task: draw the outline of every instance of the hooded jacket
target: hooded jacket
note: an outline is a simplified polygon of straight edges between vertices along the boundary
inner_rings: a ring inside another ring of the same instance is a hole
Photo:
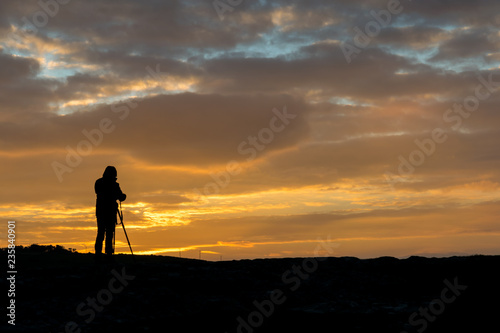
[[[116,220],[116,216],[118,205],[116,200],[124,201],[126,199],[126,195],[122,192],[119,185],[116,181],[116,177],[117,173],[115,168],[108,166],[105,171],[102,178],[97,179],[94,186],[96,195],[96,217],[101,218],[101,217],[108,218],[115,218]]]

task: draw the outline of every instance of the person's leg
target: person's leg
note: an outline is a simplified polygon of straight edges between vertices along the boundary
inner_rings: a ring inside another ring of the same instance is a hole
[[[102,247],[104,239],[105,233],[105,228],[102,219],[98,218],[97,219],[97,235],[95,245],[95,252],[96,256],[99,256],[102,252]]]
[[[107,255],[111,255],[114,253],[113,242],[113,238],[115,230],[115,224],[113,220],[109,221],[108,219],[106,227],[106,246],[105,251]]]

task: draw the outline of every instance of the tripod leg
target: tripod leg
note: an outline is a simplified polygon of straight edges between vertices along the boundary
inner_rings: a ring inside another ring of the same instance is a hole
[[[133,252],[128,236],[124,225],[122,221],[122,225],[127,241],[132,255],[133,257]]]
[[[118,212],[120,218],[121,224],[129,246],[132,256],[132,257],[135,262],[135,257],[134,257],[132,248],[126,231],[123,220],[123,212],[121,210],[121,201],[120,204],[120,210]]]

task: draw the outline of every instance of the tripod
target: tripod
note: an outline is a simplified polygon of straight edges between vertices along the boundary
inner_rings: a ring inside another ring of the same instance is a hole
[[[121,206],[121,202],[120,200],[119,209],[117,207],[117,211],[119,218],[120,216],[120,223],[122,226],[128,243],[132,256],[134,259],[135,262],[135,257],[134,257],[132,248],[123,222],[123,214]],[[113,242],[114,243],[114,239]],[[114,244],[113,245],[114,248]],[[115,233],[116,235],[116,232]]]

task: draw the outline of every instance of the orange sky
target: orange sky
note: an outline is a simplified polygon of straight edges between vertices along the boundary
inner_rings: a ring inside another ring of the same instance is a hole
[[[498,147],[500,136],[500,24],[500,3],[459,1],[451,8],[433,1],[401,2],[399,7],[388,7],[388,1],[263,1],[220,11],[209,2],[189,1],[78,1],[43,9],[36,2],[1,1],[0,5],[0,174],[1,180],[0,215],[5,224],[0,245],[6,246],[7,220],[16,220],[17,244],[59,244],[83,252],[92,251],[96,232],[94,183],[108,164],[117,167],[119,184],[128,197],[123,206],[127,230],[135,253],[178,255],[209,260],[313,255],[319,241],[329,240],[335,248],[333,255],[359,257],[472,254],[500,254],[500,155]],[[128,247],[122,231],[118,229],[116,251],[128,253]]]

